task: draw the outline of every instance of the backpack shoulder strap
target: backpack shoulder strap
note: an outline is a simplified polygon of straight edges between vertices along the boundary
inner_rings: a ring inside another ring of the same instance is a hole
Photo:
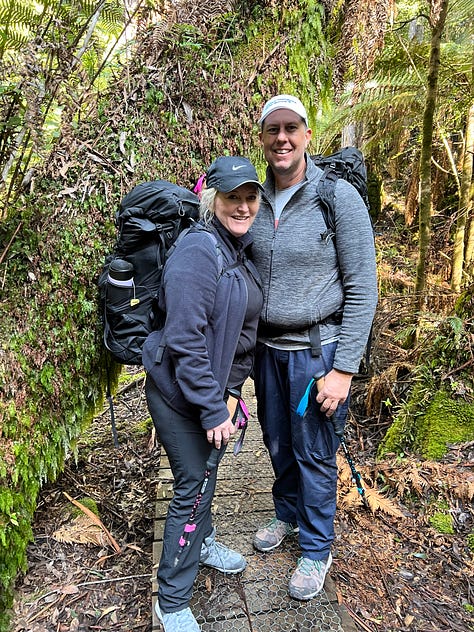
[[[212,242],[215,247],[217,259],[218,259],[219,277],[223,275],[225,271],[233,267],[233,264],[226,266],[224,264],[224,257],[223,252],[218,240],[212,231],[205,226],[195,221],[189,228],[183,230],[179,235],[177,239],[171,247],[169,253],[174,249],[179,241],[189,232],[202,232],[206,234]]]
[[[317,194],[321,203],[321,209],[326,226],[326,231],[320,235],[322,240],[327,240],[335,236],[336,223],[335,222],[335,189],[337,181],[339,177],[335,170],[328,164],[324,169],[317,188]]]

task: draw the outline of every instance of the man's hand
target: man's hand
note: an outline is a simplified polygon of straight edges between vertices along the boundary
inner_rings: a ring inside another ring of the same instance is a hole
[[[339,404],[344,403],[349,393],[353,374],[344,373],[333,368],[325,377],[317,381],[318,391],[316,400],[321,406],[321,410],[327,417],[331,417],[335,412]]]

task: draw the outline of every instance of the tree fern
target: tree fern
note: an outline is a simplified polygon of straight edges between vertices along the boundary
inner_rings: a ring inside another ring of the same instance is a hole
[[[20,51],[26,42],[32,37],[33,32],[33,26],[39,14],[35,10],[33,4],[26,1],[21,3],[17,0],[0,0],[0,60],[2,59],[6,51]]]
[[[401,132],[405,127],[405,143],[409,138],[409,130],[417,128],[421,123],[421,115],[426,92],[426,78],[429,50],[429,26],[425,19],[426,28],[421,39],[410,39],[410,24],[419,23],[417,15],[423,11],[424,3],[405,5],[399,2],[399,20],[387,34],[384,49],[375,66],[375,71],[358,91],[356,102],[352,98],[352,88],[341,95],[339,107],[346,112],[336,117],[338,125],[343,118],[365,121],[366,138],[385,136],[387,140],[391,137],[402,139]],[[474,24],[471,0],[460,0],[451,5],[442,45],[439,81],[439,97],[435,123],[438,130],[444,130],[445,135],[462,132],[465,113],[468,109],[471,91],[472,32]],[[396,144],[392,146],[394,155],[404,151],[403,145]],[[433,140],[443,151],[443,146],[439,132]]]

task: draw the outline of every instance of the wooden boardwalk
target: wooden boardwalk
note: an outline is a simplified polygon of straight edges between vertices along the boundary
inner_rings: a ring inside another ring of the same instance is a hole
[[[252,382],[246,382],[244,394],[251,415],[243,449],[236,458],[230,446],[219,467],[217,486],[213,506],[213,519],[219,541],[236,549],[246,557],[247,569],[237,576],[225,575],[209,568],[200,568],[195,585],[191,608],[203,632],[356,632],[356,628],[346,609],[337,602],[335,587],[329,571],[324,589],[316,598],[308,602],[298,602],[287,595],[287,584],[299,554],[296,538],[286,539],[275,552],[259,553],[252,548],[252,540],[255,530],[273,516],[271,490],[273,475],[268,455],[262,441],[260,428],[256,418]],[[172,475],[164,453],[161,458],[157,495],[153,553],[153,575],[155,576],[161,552],[163,528],[169,500],[172,494]],[[153,632],[162,631],[162,627],[154,612],[157,584],[153,581]]]

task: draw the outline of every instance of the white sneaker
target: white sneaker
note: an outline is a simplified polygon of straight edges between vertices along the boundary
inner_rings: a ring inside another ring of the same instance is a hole
[[[155,605],[155,611],[163,626],[165,632],[201,632],[201,629],[193,615],[189,607],[177,612],[169,613],[161,613],[158,602],[158,600]]]

